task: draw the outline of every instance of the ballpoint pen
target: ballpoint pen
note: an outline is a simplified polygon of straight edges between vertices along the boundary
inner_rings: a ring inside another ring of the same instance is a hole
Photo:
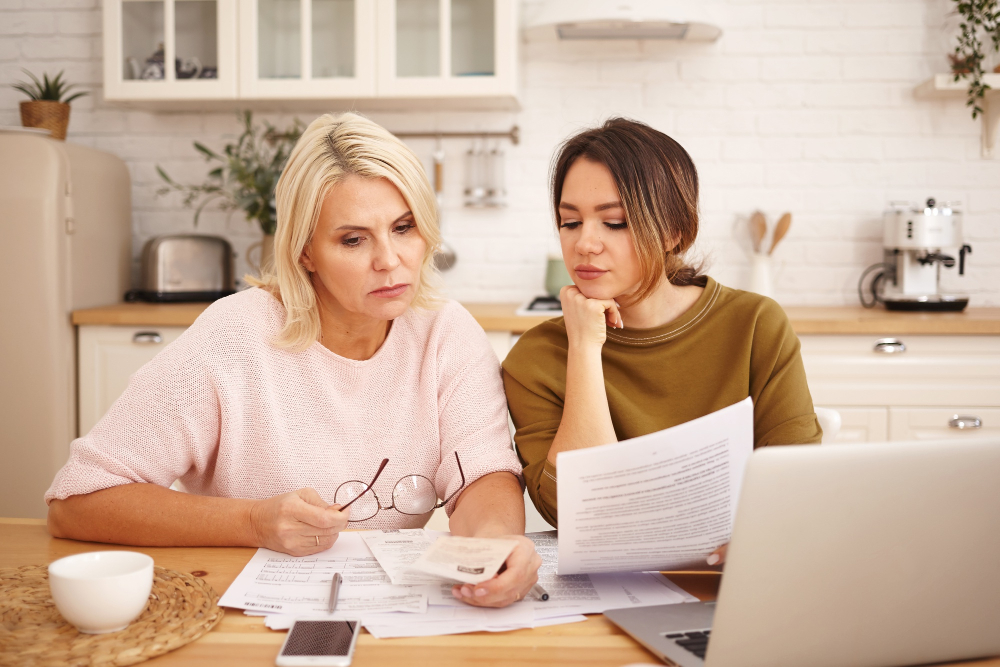
[[[342,577],[340,573],[335,573],[332,578],[331,591],[328,607],[328,613],[333,613],[337,604],[339,593],[339,589],[342,581]]]
[[[531,594],[539,600],[543,601],[547,601],[550,597],[547,591],[539,584],[535,584],[531,590]]]

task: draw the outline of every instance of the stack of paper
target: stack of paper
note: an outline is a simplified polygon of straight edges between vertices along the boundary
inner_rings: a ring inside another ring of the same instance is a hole
[[[555,532],[529,534],[543,560],[538,582],[551,594],[545,602],[528,598],[503,609],[476,608],[455,599],[451,592],[453,583],[406,570],[438,537],[447,533],[418,529],[394,531],[373,531],[362,533],[342,533],[332,548],[317,555],[295,558],[264,549],[258,551],[220,600],[220,605],[244,609],[248,614],[266,616],[265,623],[272,629],[288,629],[296,618],[360,619],[368,631],[376,637],[427,636],[482,631],[502,631],[586,620],[581,614],[598,613],[611,608],[677,603],[697,600],[658,573],[636,573],[559,576],[556,572],[558,547]],[[344,577],[335,614],[327,614],[333,572],[340,572]]]

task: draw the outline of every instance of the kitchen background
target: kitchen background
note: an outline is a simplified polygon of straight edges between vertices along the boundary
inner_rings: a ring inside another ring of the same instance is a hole
[[[981,122],[972,120],[963,98],[925,99],[914,96],[915,85],[949,68],[946,58],[958,29],[952,0],[766,2],[762,0],[712,2],[724,35],[714,43],[637,42],[529,42],[520,44],[520,112],[374,112],[366,114],[394,131],[522,129],[520,145],[501,144],[506,154],[507,207],[475,210],[463,206],[463,157],[470,140],[446,139],[445,234],[459,261],[445,276],[450,296],[463,301],[523,301],[542,292],[547,254],[559,251],[548,202],[547,175],[552,152],[568,135],[617,114],[640,119],[673,136],[691,153],[701,173],[703,226],[696,252],[706,259],[710,273],[727,285],[746,287],[749,276],[745,218],[760,207],[773,223],[786,209],[795,215],[791,232],[777,251],[776,298],[785,305],[857,304],[857,281],[863,269],[881,259],[882,212],[890,200],[961,200],[967,241],[974,249],[964,278],[944,271],[944,287],[973,293],[972,306],[1000,305],[1000,160],[984,160],[980,153]],[[245,249],[260,239],[260,231],[236,213],[206,212],[196,230],[178,195],[158,197],[160,164],[180,183],[202,183],[209,168],[192,147],[195,140],[217,149],[240,133],[239,122],[232,111],[172,112],[125,109],[102,102],[102,14],[99,0],[0,0],[0,83],[26,79],[21,68],[53,74],[64,68],[67,79],[93,92],[73,103],[68,140],[115,153],[127,162],[133,181],[133,248],[137,275],[139,251],[150,236],[193,231],[226,236],[239,254],[237,276],[246,272]],[[5,86],[0,89],[0,125],[20,125],[17,104],[24,96]],[[282,128],[296,117],[307,122],[318,114],[289,105],[280,113],[255,113]],[[435,141],[416,139],[408,141],[429,167]]]

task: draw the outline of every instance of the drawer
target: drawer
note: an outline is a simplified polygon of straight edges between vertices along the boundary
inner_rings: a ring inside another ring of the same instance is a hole
[[[1000,336],[836,336],[802,335],[800,339],[802,346],[802,357],[814,403],[821,405],[860,406],[893,405],[905,406],[978,405],[1000,408]]]
[[[185,331],[186,327],[80,326],[78,338],[78,381],[79,435],[86,434],[103,416],[125,389],[132,375],[140,368]]]
[[[889,431],[890,439],[895,441],[914,440],[928,440],[993,436],[1000,437],[1000,409],[991,407],[929,408],[904,408],[894,407],[889,409]],[[970,419],[964,419],[966,428],[958,428],[955,417],[977,418],[981,426],[977,428],[970,427]]]

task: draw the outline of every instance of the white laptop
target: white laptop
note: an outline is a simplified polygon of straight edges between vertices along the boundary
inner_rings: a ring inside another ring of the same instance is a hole
[[[748,465],[717,603],[695,603],[607,611],[606,616],[670,665],[717,667],[882,667],[931,663],[1000,655],[1000,438],[976,440],[762,448],[754,453]]]

